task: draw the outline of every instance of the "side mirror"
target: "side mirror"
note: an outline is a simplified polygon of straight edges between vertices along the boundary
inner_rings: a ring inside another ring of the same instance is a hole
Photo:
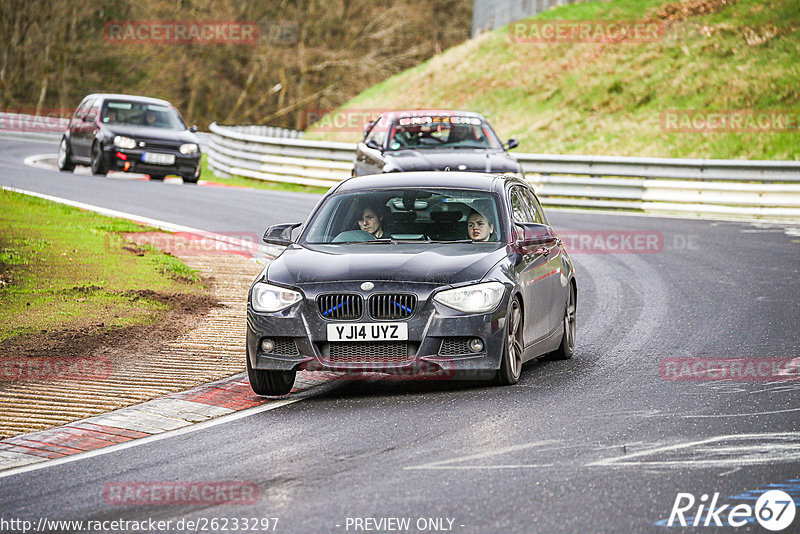
[[[282,246],[287,246],[292,244],[292,231],[303,223],[284,223],[281,224],[270,226],[266,231],[262,239],[264,243]]]
[[[189,127],[189,131],[192,133],[196,133],[198,131],[198,127],[195,125],[193,125]]]
[[[372,149],[377,150],[382,152],[382,148],[373,138],[365,143],[366,146]]]
[[[515,232],[516,230],[515,244],[520,247],[543,246],[548,248],[556,244],[558,237],[548,225],[536,223],[515,223]]]
[[[519,144],[518,140],[514,138],[510,138],[505,144],[505,148],[506,150],[510,150],[519,146]]]

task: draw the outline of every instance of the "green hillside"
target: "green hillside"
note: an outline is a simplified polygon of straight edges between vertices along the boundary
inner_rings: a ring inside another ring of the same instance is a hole
[[[392,77],[360,94],[343,108],[359,110],[439,107],[476,110],[486,115],[502,138],[518,137],[521,152],[642,156],[769,159],[799,159],[800,147],[800,0],[693,0],[668,4],[658,0],[616,0],[580,3],[551,9],[530,20],[613,21],[643,21],[660,25],[659,37],[650,41],[631,39],[605,43],[589,42],[534,43],[513,41],[507,26],[450,49],[420,65]],[[681,131],[673,131],[665,121],[677,109],[682,121],[689,115],[705,118],[710,111],[744,111],[743,127],[755,127],[756,131],[699,132],[697,123],[673,122]],[[361,136],[351,128],[347,131],[310,131],[307,138],[354,141]],[[751,123],[758,111],[769,111],[778,123]]]

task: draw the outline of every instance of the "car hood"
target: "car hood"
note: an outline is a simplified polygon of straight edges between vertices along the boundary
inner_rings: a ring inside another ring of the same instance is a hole
[[[520,172],[520,165],[516,160],[503,151],[491,151],[471,149],[413,150],[388,151],[384,155],[388,170],[394,168],[401,171],[444,170],[449,167],[451,171],[461,170],[465,171],[494,173],[513,172]]]
[[[198,143],[197,137],[191,132],[187,130],[172,130],[154,127],[126,125],[113,125],[103,125],[111,135],[118,135],[130,137],[136,139],[145,139],[169,142],[192,143]]]
[[[394,281],[442,285],[479,281],[489,269],[508,254],[505,244],[499,243],[488,244],[458,243],[444,244],[416,243],[394,244],[353,244],[290,246],[278,257],[269,264],[267,277],[269,281],[292,286],[308,284],[355,281]]]

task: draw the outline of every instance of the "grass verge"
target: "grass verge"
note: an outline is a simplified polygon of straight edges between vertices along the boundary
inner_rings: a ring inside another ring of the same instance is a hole
[[[171,308],[162,295],[201,295],[205,289],[197,273],[178,259],[151,247],[130,246],[123,236],[129,232],[158,231],[127,221],[108,217],[12,192],[0,190],[0,343],[13,337],[54,331],[119,328],[153,323]]]
[[[471,109],[485,114],[502,138],[515,137],[521,141],[520,151],[537,153],[749,159],[800,159],[800,134],[797,129],[800,102],[798,50],[800,46],[800,11],[796,0],[688,0],[668,3],[661,0],[588,1],[549,9],[533,18],[539,20],[654,21],[664,25],[665,31],[659,39],[650,41],[533,43],[512,41],[508,26],[470,40],[366,90],[344,106],[343,110],[438,108]],[[672,131],[662,125],[663,114],[672,110],[703,113],[715,111],[787,111],[793,114],[794,129],[727,132]],[[355,142],[361,136],[355,132],[312,132],[304,138]]]

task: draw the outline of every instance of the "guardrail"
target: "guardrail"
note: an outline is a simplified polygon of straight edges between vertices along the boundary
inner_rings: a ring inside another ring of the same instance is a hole
[[[689,215],[732,216],[800,220],[800,161],[726,160],[554,155],[514,153],[544,205],[566,207],[620,209],[653,213],[676,213]],[[214,123],[211,127],[208,162],[217,175],[236,175],[271,181],[330,187],[350,176],[355,144],[268,137],[250,134],[244,127],[221,126]]]
[[[58,142],[58,141],[69,123],[70,119],[58,117],[0,112],[0,133],[17,137],[28,138]]]

